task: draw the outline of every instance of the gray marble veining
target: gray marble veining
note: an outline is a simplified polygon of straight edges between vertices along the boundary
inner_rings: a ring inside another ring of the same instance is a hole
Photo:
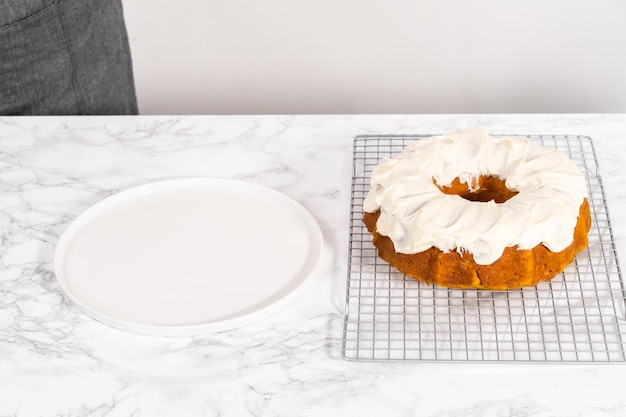
[[[619,254],[626,254],[626,144],[626,115],[322,115],[318,116],[56,117],[0,118],[0,416],[316,416],[562,416],[605,416],[626,415],[625,365],[525,365],[397,363],[353,363],[340,359],[347,253],[352,141],[354,135],[372,133],[434,134],[478,125],[498,134],[578,134],[591,136],[596,147]],[[156,180],[197,176],[241,179],[277,189],[303,204],[315,217],[324,233],[325,247],[313,283],[298,300],[268,319],[231,331],[196,337],[147,337],[111,328],[83,315],[63,294],[53,274],[54,246],[66,226],[85,209],[115,192]]]

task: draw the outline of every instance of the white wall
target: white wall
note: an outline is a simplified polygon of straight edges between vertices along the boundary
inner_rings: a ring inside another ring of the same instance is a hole
[[[626,3],[622,0],[529,0],[523,1],[483,0],[124,0],[141,114],[377,113],[586,112],[626,112]]]

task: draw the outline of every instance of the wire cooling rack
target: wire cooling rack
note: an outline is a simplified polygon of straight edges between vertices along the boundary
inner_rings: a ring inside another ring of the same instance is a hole
[[[613,238],[613,234],[596,155],[591,138],[584,136],[530,136],[537,143],[559,149],[575,161],[587,180],[592,221],[588,248],[578,254],[573,263],[551,281],[541,283],[535,287],[506,291],[460,290],[427,285],[407,277],[378,258],[369,233],[362,222],[364,200],[369,190],[371,170],[384,158],[396,155],[409,143],[425,136],[377,136],[365,135],[355,137],[353,151],[354,161],[352,185],[348,275],[344,323],[343,356],[346,360],[385,361],[541,362],[596,362],[603,363],[626,362],[623,334],[626,327],[626,294]]]

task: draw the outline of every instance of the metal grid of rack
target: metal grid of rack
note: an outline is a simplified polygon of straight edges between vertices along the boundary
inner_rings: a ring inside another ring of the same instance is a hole
[[[560,149],[576,162],[587,181],[592,220],[588,246],[565,271],[548,282],[543,282],[535,287],[506,291],[461,290],[430,286],[404,276],[378,257],[370,235],[362,222],[364,200],[369,190],[371,170],[383,158],[396,155],[410,142],[426,135],[363,135],[355,137],[353,152],[354,162],[352,183],[349,256],[342,353],[346,360],[383,361],[542,362],[586,362],[605,363],[626,362],[626,355],[623,334],[626,327],[626,294],[615,247],[612,229],[595,151],[591,138],[584,136],[530,136],[536,143]]]

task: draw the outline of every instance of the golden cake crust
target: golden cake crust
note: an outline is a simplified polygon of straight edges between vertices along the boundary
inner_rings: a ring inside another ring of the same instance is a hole
[[[573,260],[578,252],[584,249],[588,242],[587,235],[591,226],[591,216],[588,202],[586,197],[580,207],[576,226],[573,232],[573,243],[561,252],[552,252],[541,244],[529,250],[520,250],[516,247],[507,247],[501,257],[490,265],[480,265],[475,262],[471,253],[459,253],[455,251],[444,252],[434,247],[422,252],[411,254],[397,253],[391,239],[378,233],[376,225],[380,212],[364,213],[363,221],[373,237],[373,242],[377,249],[380,257],[406,275],[428,284],[433,283],[448,288],[473,288],[489,290],[498,290],[517,289],[527,286],[533,286],[542,281],[550,280],[565,269]],[[456,195],[460,190],[442,190]]]

